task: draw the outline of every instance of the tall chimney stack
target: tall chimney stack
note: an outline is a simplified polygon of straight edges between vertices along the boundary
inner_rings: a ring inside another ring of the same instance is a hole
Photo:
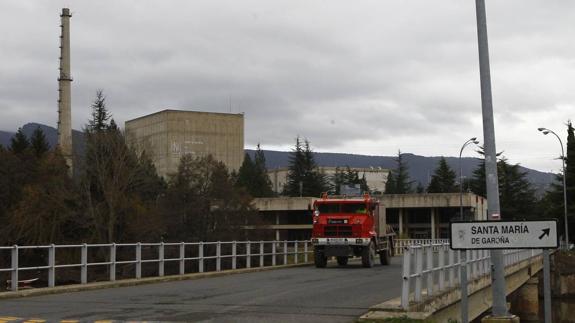
[[[73,172],[72,163],[73,158],[72,143],[71,110],[71,85],[72,79],[70,69],[70,20],[71,16],[69,8],[63,8],[61,16],[60,57],[60,62],[58,82],[59,99],[58,100],[58,146],[69,168],[69,173],[71,176]]]

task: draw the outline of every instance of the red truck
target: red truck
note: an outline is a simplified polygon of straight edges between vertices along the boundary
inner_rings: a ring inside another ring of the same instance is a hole
[[[324,193],[322,198],[315,200],[313,208],[313,220],[312,243],[314,247],[314,262],[316,267],[321,268],[326,267],[329,257],[336,257],[338,265],[346,266],[350,257],[361,257],[363,267],[373,267],[375,260],[375,255],[379,254],[381,265],[388,265],[393,252],[393,246],[395,234],[390,226],[386,224],[385,214],[379,214],[379,201],[366,194],[362,197],[329,197]]]

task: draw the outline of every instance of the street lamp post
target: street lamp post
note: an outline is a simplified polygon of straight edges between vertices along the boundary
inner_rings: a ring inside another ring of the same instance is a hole
[[[468,317],[468,306],[467,283],[467,270],[466,255],[467,251],[465,249],[460,255],[460,265],[461,287],[461,314],[462,322],[465,323],[469,322]],[[465,147],[472,143],[476,144],[480,143],[476,140],[476,136],[466,141],[463,145],[460,150],[459,159],[459,186],[460,190],[459,194],[460,202],[460,220],[463,221],[464,220],[463,209],[463,201],[462,168],[462,162],[461,164],[462,153]]]
[[[563,182],[564,204],[564,213],[565,233],[565,240],[566,244],[565,245],[568,249],[569,241],[568,225],[567,208],[567,199],[566,180],[565,159],[564,150],[562,142],[560,138],[556,133],[549,129],[541,127],[537,129],[545,135],[552,133],[558,140],[560,144],[561,148],[561,155],[563,170]]]
[[[460,203],[460,220],[462,221],[464,220],[463,211],[463,198],[462,169],[462,153],[465,147],[472,143],[474,144],[478,144],[479,143],[476,139],[476,137],[473,137],[464,143],[460,150],[459,159],[459,173]]]

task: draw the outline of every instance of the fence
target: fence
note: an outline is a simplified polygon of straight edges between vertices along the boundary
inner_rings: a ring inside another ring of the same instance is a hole
[[[394,255],[403,255],[404,251],[408,247],[415,245],[419,245],[440,244],[449,244],[449,239],[396,239],[394,242]]]
[[[19,272],[47,270],[47,287],[53,287],[57,285],[56,275],[58,269],[79,268],[79,282],[86,285],[89,281],[88,268],[105,268],[99,272],[106,272],[107,276],[104,280],[115,281],[119,265],[129,265],[134,267],[133,278],[139,279],[143,277],[142,271],[143,265],[155,264],[155,270],[150,270],[151,275],[164,276],[166,272],[166,264],[177,263],[176,274],[183,275],[190,272],[218,271],[257,267],[284,265],[290,263],[296,264],[300,262],[307,263],[313,248],[309,248],[311,241],[230,241],[226,242],[164,243],[97,244],[26,246],[0,247],[0,253],[9,252],[9,255],[0,255],[0,260],[9,258],[12,266],[5,268],[0,263],[0,274],[9,272],[9,289],[15,292],[18,288]],[[20,252],[34,251],[35,258],[27,261],[36,264],[43,262],[43,264],[23,267],[19,267]],[[77,259],[75,263],[65,263],[65,259]],[[57,257],[65,252],[66,257]]]
[[[449,248],[449,243],[434,243],[430,244],[414,245],[406,248],[403,254],[403,280],[401,302],[402,307],[407,310],[410,301],[421,302],[423,298],[423,285],[425,281],[427,298],[446,290],[460,285],[460,274],[459,270],[461,266],[466,266],[467,270],[468,282],[485,275],[490,275],[491,260],[489,250],[478,250],[454,251]],[[529,249],[522,250],[504,250],[504,263],[506,267],[534,257],[541,254],[541,250]],[[466,251],[466,261],[462,262],[461,255]]]

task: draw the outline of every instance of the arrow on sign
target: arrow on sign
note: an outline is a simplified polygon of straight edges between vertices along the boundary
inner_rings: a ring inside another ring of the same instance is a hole
[[[540,241],[545,235],[549,236],[550,230],[550,228],[546,228],[548,229],[542,229],[542,233],[543,232],[539,237]]]

